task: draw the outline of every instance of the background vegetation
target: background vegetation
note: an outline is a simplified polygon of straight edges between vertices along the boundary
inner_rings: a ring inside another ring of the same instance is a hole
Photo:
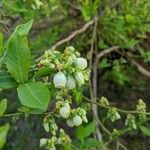
[[[48,49],[62,51],[66,48],[65,47],[70,45],[80,52],[82,56],[87,57],[91,71],[91,82],[84,87],[86,88],[79,90],[84,92],[85,98],[79,91],[76,95],[76,101],[82,105],[82,102],[86,101],[85,99],[95,102],[103,96],[107,98],[112,106],[126,110],[135,110],[139,99],[142,99],[147,105],[146,111],[149,111],[150,97],[150,52],[149,48],[150,42],[149,34],[150,30],[150,0],[76,0],[72,1],[62,0],[0,0],[0,42],[6,43],[6,41],[13,32],[17,25],[24,23],[32,19],[34,20],[33,26],[28,36],[29,42],[29,46],[33,55],[32,56],[34,60],[41,55]],[[124,127],[126,115],[126,113],[121,116],[122,118],[112,123],[108,118],[112,119],[112,114],[108,115],[105,108],[96,106],[97,114],[103,125],[100,128],[105,142],[106,139],[108,149],[150,150],[150,139],[147,137],[150,136],[150,125],[149,118],[145,118],[143,123],[136,123],[146,127],[143,129],[139,128],[126,132]],[[49,136],[45,132],[42,126],[42,118],[35,116],[30,116],[27,118],[21,117],[18,121],[18,117],[6,118],[0,118],[0,123],[1,125],[8,121],[11,126],[4,149],[9,150],[23,150],[27,149],[34,150],[39,149],[39,141],[42,136]],[[66,129],[66,133],[70,133],[71,138],[78,148],[84,140],[85,144],[79,149],[93,149],[85,146],[86,144],[90,143],[86,137],[94,137],[90,133],[84,137],[79,136],[78,130],[83,133],[85,129],[71,129],[66,127],[64,123],[59,124]],[[11,91],[3,90],[0,93],[0,97],[8,99],[8,107],[7,112],[8,114],[17,112],[17,107],[20,107],[20,103],[17,100],[16,91],[12,89]],[[94,111],[90,111],[88,114],[89,121],[93,119],[92,115]],[[107,135],[107,131],[103,130],[104,125],[112,135]],[[0,46],[0,52],[3,50]],[[94,141],[96,146],[96,141]]]

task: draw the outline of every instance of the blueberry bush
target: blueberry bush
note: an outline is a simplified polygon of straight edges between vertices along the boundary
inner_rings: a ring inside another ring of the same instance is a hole
[[[109,149],[116,150],[148,150],[150,142],[149,140],[150,132],[150,113],[149,109],[150,99],[150,53],[149,49],[150,39],[150,0],[77,0],[73,1],[61,0],[1,0],[0,3],[0,149],[13,150],[84,150],[105,150]]]

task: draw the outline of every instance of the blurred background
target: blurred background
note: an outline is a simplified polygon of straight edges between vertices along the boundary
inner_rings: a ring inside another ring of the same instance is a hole
[[[75,0],[71,1],[67,0],[0,0],[0,32],[4,35],[4,43],[12,33],[17,25],[24,23],[34,18],[34,23],[31,31],[28,37],[31,51],[33,55],[33,59],[42,54],[47,49],[55,48],[59,51],[63,51],[65,47],[71,45],[77,50],[81,52],[82,55],[88,59],[91,65],[91,69],[93,69],[93,65],[92,63],[98,53],[108,48],[115,46],[119,46],[118,52],[113,51],[106,56],[100,59],[97,70],[97,89],[98,97],[104,96],[108,98],[113,105],[126,109],[134,109],[139,99],[143,99],[147,105],[147,110],[149,110],[150,104],[150,0]],[[42,124],[42,118],[33,116],[26,119],[22,118],[16,121],[17,118],[13,118],[10,122],[11,126],[12,126],[8,135],[8,140],[4,149],[9,150],[34,150],[39,149],[39,139],[46,134],[45,133]],[[150,149],[150,139],[137,130],[124,135],[121,140],[131,150],[146,150]],[[0,93],[1,97],[7,97],[9,105],[8,113],[12,113],[17,111],[16,107],[21,105],[17,101],[16,91],[12,90],[8,95],[7,91]],[[114,126],[108,123],[109,128],[117,127],[119,128],[123,126],[124,117],[122,120],[117,122]],[[88,87],[85,91],[85,95],[89,96]],[[100,114],[105,117],[105,112],[101,111]],[[150,126],[150,122],[148,120],[145,125]],[[113,145],[110,145],[111,149],[113,149]],[[2,122],[6,122],[6,119],[1,121]],[[62,40],[66,38],[66,42]]]

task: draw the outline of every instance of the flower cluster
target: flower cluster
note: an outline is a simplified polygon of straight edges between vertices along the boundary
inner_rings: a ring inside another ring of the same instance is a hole
[[[140,121],[144,121],[144,120],[146,117],[145,113],[146,111],[146,105],[142,99],[139,99],[138,104],[136,106],[136,110],[140,112],[141,112],[138,116]]]
[[[139,99],[138,103],[136,107],[136,110],[142,112],[146,112],[146,105],[142,99]]]
[[[52,150],[56,150],[56,145],[61,145],[70,144],[71,142],[71,140],[69,136],[65,133],[63,129],[59,129],[59,133],[58,137],[54,136],[52,136],[52,137],[48,139],[46,138],[42,138],[40,141],[40,147],[45,147],[43,148],[50,150],[48,149]]]
[[[137,129],[136,122],[135,121],[135,117],[133,116],[134,115],[128,114],[126,119],[125,122],[125,126],[129,128],[130,129]]]
[[[30,1],[26,0],[23,0],[23,3],[29,3],[31,7],[33,10],[37,10],[41,9],[41,7],[45,4],[41,1],[43,0],[34,0]]]
[[[34,3],[31,4],[32,9],[36,10],[37,9],[38,10],[44,5],[42,1],[40,0],[34,0]]]
[[[117,108],[111,108],[108,110],[107,117],[108,118],[113,122],[115,122],[117,120],[121,119],[121,117],[117,110],[115,109]]]
[[[54,70],[57,73],[54,75],[53,82],[55,87],[58,88],[66,88],[69,90],[74,89],[77,85],[80,86],[86,83],[84,82],[89,80],[90,71],[87,68],[87,60],[84,58],[80,57],[80,53],[75,50],[72,46],[70,46],[66,48],[63,53],[61,53],[58,51],[51,51],[49,50],[45,52],[39,63],[40,67],[42,64],[42,66],[47,67]]]
[[[88,123],[86,122],[88,122],[86,115],[86,111],[82,108],[78,107],[77,109],[71,109],[69,103],[66,101],[58,101],[56,104],[56,109],[61,117],[65,119],[66,119],[67,125],[71,127],[75,126],[79,126],[80,125],[84,122]]]
[[[100,100],[99,101],[100,104],[104,106],[109,106],[109,102],[108,99],[103,96],[102,96]]]
[[[43,148],[43,146],[49,149],[55,150],[57,144],[66,144],[71,142],[69,136],[65,134],[65,132],[61,129],[59,129],[55,121],[54,117],[62,118],[66,120],[66,124],[70,127],[77,126],[81,125],[84,122],[88,122],[86,115],[86,110],[82,108],[78,107],[79,108],[71,108],[72,101],[73,97],[71,93],[77,90],[73,89],[78,87],[85,84],[86,83],[84,82],[89,80],[90,71],[87,67],[88,64],[86,59],[80,57],[80,53],[76,51],[73,47],[70,46],[65,49],[63,53],[61,53],[58,51],[53,51],[49,50],[45,52],[40,61],[38,65],[41,69],[41,67],[47,68],[51,70],[53,70],[54,74],[53,79],[53,84],[57,90],[56,89],[55,98],[57,101],[55,105],[55,111],[56,109],[54,116],[53,115],[53,114],[48,115],[44,118],[43,125],[46,131],[51,133],[52,137],[49,139],[44,139],[46,138],[41,139],[40,144]],[[57,137],[58,132],[59,136]],[[72,89],[75,90],[71,91]]]
[[[56,123],[55,124],[55,119],[50,115],[49,115],[45,117],[43,121],[43,126],[46,131],[47,132],[51,132],[52,135],[56,135],[56,131],[58,130],[58,127]]]

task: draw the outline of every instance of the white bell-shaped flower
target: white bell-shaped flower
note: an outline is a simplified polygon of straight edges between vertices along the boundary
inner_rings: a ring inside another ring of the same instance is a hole
[[[76,59],[76,63],[78,68],[83,69],[87,68],[87,60],[84,58],[81,57]]]
[[[76,85],[75,81],[73,77],[69,77],[67,80],[66,85],[67,89],[70,90],[75,88],[76,86]]]
[[[82,118],[78,115],[77,115],[73,117],[73,122],[75,126],[78,126],[82,124]]]
[[[63,107],[59,110],[59,114],[64,118],[68,118],[70,114],[70,109],[67,107]]]
[[[61,88],[66,86],[66,75],[65,77],[64,73],[60,72],[58,72],[54,77],[53,81],[56,88]]]

